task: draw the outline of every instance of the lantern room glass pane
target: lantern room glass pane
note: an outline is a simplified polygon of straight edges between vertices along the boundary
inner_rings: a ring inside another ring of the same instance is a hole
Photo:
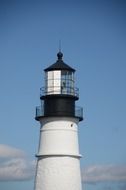
[[[48,94],[60,94],[61,92],[61,71],[57,71],[59,70],[55,71],[50,71],[46,73],[45,78],[46,76],[45,83],[46,85],[45,90],[47,93]]]
[[[53,71],[54,73],[54,84],[53,88],[54,90],[54,94],[60,94],[61,92],[61,71],[56,70],[58,71]]]
[[[61,90],[63,94],[68,94],[73,95],[74,93],[74,77],[73,72],[69,71],[63,71],[65,70],[61,71]]]
[[[52,94],[53,90],[53,79],[52,81],[53,77],[53,72],[48,72],[47,74],[46,83],[47,87],[46,85],[46,90],[48,94]]]

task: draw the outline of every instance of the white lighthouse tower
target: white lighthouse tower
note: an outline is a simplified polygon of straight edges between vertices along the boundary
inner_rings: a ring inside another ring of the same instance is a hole
[[[62,57],[64,56],[60,51],[57,55],[58,59],[54,64],[44,70],[45,72],[45,87],[41,88],[40,98],[41,102],[41,106],[36,108],[36,120],[40,122],[40,138],[38,151],[37,158],[38,158],[37,163],[36,173],[35,180],[35,190],[81,190],[80,158],[82,156],[79,154],[78,135],[78,125],[79,121],[83,120],[83,109],[75,105],[75,101],[79,99],[78,89],[75,87],[75,83],[74,76],[75,70],[63,62]]]

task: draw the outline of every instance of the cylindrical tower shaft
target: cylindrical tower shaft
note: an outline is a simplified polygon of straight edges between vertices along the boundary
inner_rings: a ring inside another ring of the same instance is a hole
[[[80,160],[79,162],[80,157],[78,143],[78,133],[77,129],[78,119],[70,118],[61,118],[51,117],[53,118],[43,119],[41,120],[40,139],[39,148],[37,158],[38,156],[38,162],[36,179],[35,188],[37,190],[71,190],[69,189],[76,190],[81,190],[81,186],[80,165]]]

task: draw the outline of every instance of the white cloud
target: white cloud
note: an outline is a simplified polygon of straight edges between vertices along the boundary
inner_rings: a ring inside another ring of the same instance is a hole
[[[14,181],[25,180],[29,180],[33,178],[35,171],[35,161],[32,161],[28,159],[24,151],[21,150],[16,148],[11,147],[7,145],[2,145],[4,144],[0,145],[0,181]]]
[[[16,159],[12,159],[1,164],[0,165],[0,181],[10,181],[25,180],[29,180],[33,178],[34,174],[34,168],[35,164],[33,162],[23,159],[18,158]]]
[[[20,157],[24,157],[25,155],[24,151],[21,150],[7,145],[1,144],[0,145],[0,158],[6,158],[7,157],[12,158],[17,157],[15,158]]]
[[[88,183],[93,183],[97,184],[95,183],[106,182],[117,182],[121,183],[126,182],[126,165],[117,165],[119,166],[115,165],[96,165],[94,166],[90,166],[86,168],[82,171],[82,181]]]

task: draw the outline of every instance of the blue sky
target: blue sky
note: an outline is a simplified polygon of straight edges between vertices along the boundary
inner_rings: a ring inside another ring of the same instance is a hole
[[[40,105],[39,96],[39,90],[43,85],[43,69],[55,62],[57,58],[59,40],[62,40],[62,50],[64,54],[64,61],[68,64],[76,69],[76,85],[80,90],[80,99],[77,104],[83,107],[85,120],[79,124],[79,131],[80,153],[84,156],[81,160],[81,165],[83,184],[83,190],[126,190],[126,105],[126,8],[126,1],[122,0],[89,0],[53,1],[49,0],[33,1],[18,1],[0,0],[0,84],[1,88],[0,109],[1,116],[0,117],[0,190],[9,190],[10,188],[14,190],[33,190],[35,161],[35,154],[37,153],[39,137],[39,124],[34,120],[35,112],[35,106]]]

